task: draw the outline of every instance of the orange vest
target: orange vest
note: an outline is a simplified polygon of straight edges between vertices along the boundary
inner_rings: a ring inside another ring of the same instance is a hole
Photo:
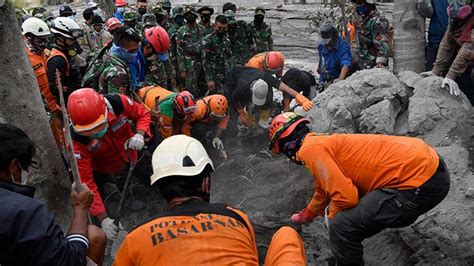
[[[66,72],[66,76],[69,76],[70,74],[70,65],[68,60],[65,54],[57,49],[55,48],[53,48],[50,52],[46,62],[47,64],[49,60],[57,56],[63,57],[66,62],[67,66]]]
[[[37,82],[39,86],[40,92],[50,111],[55,112],[59,110],[59,107],[57,103],[55,98],[50,91],[49,87],[49,83],[47,75],[46,62],[46,55],[42,53],[43,54],[38,54],[32,53],[28,48],[27,51],[31,65],[32,65]]]
[[[148,110],[153,109],[151,110],[155,110],[157,101],[160,102],[166,98],[170,95],[174,93],[159,86],[149,86],[143,88],[139,90],[139,95],[142,101],[146,106]]]
[[[337,212],[354,207],[358,204],[359,198],[372,191],[382,188],[392,188],[402,190],[418,188],[433,176],[439,164],[439,157],[435,149],[428,145],[420,139],[409,137],[363,134],[346,134],[318,135],[310,132],[305,138],[300,149],[297,153],[297,157],[313,175],[315,184],[315,193],[307,208],[319,215],[324,215],[324,209],[330,201],[329,215],[332,219]]]
[[[265,71],[265,66],[264,61],[265,63],[265,57],[268,52],[264,52],[256,55],[249,59],[249,60],[245,66]]]
[[[232,217],[213,213],[199,213],[195,215],[169,216],[158,218],[142,225],[128,234],[117,253],[114,264],[118,266],[139,265],[143,266],[162,265],[258,265],[258,256],[254,231],[246,214],[230,207],[226,207],[239,215],[247,225]]]

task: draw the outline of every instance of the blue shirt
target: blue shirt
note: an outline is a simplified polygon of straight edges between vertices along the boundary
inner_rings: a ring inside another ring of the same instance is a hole
[[[320,60],[319,59],[320,77],[320,81],[329,81],[335,79],[339,77],[343,66],[347,66],[350,68],[352,65],[352,58],[349,44],[340,37],[338,37],[337,41],[333,49],[330,52],[325,45],[319,44],[318,48]]]
[[[448,17],[447,13],[448,1],[446,0],[431,0],[433,11],[433,15],[431,18],[428,33],[428,41],[429,45],[434,46],[439,46],[440,43],[444,35],[448,25]]]

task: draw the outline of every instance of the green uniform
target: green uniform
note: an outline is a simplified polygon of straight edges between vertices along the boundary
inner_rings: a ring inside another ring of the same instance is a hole
[[[122,59],[113,55],[105,62],[106,65],[99,77],[99,91],[101,94],[112,93],[116,93],[129,95],[131,91],[131,80],[127,63]]]
[[[213,26],[215,25],[212,23],[207,24],[209,25],[204,25],[201,21],[197,24],[199,24],[205,29],[204,36],[205,36],[212,33],[214,31]]]
[[[176,36],[177,52],[177,57],[178,67],[180,72],[186,72],[188,76],[186,78],[185,84],[186,89],[192,93],[195,97],[203,96],[207,89],[207,85],[205,81],[204,72],[202,64],[201,47],[201,43],[204,36],[205,29],[200,25],[196,23],[195,26],[190,27],[187,23],[179,29]]]
[[[236,20],[234,12],[232,10],[228,10],[223,14],[227,17],[228,23],[228,33],[232,46],[232,52],[233,56],[232,60],[234,64],[244,65],[252,56],[256,54],[256,50],[255,41],[253,36],[252,31],[248,24],[242,20]]]
[[[368,16],[364,17],[357,15],[357,21],[360,22],[357,28],[358,39],[359,39],[360,50],[359,69],[367,69],[374,68],[378,62],[387,65],[388,63],[388,54],[389,50],[388,43],[389,23],[387,19],[380,14],[378,10],[373,10]]]
[[[203,64],[205,73],[206,81],[214,81],[218,91],[223,85],[225,80],[225,74],[230,67],[233,66],[231,45],[229,38],[225,35],[221,38],[216,32],[212,32],[212,33],[204,37],[202,42],[203,60]]]
[[[165,88],[171,91],[175,89],[172,85],[172,81],[175,77],[173,75],[172,66],[170,60],[163,62],[159,60],[155,60],[151,63],[149,71],[145,78],[145,86],[153,85],[157,85],[161,87]]]
[[[268,24],[264,22],[259,26],[255,25],[253,21],[249,23],[250,27],[255,40],[257,52],[258,53],[269,51],[273,51],[273,41],[272,34],[271,25]]]

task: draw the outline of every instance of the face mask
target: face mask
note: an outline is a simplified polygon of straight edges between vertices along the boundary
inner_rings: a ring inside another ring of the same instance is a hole
[[[123,13],[124,12],[124,8],[122,7],[118,7],[117,10],[118,13]]]
[[[186,23],[189,24],[194,24],[196,21],[196,17],[194,16],[188,16],[186,19]]]
[[[12,174],[11,176],[12,182],[16,184],[23,185],[25,185],[27,182],[29,175],[29,174],[25,169],[24,171],[19,163],[18,164],[21,170],[21,181],[20,183],[16,182],[16,181]]]
[[[227,31],[223,29],[219,29],[221,30],[216,30],[216,34],[220,37],[224,37]]]
[[[105,129],[103,129],[99,132],[91,135],[90,137],[93,138],[98,139],[104,136],[106,133],[108,129],[108,124],[106,124],[104,128]]]
[[[201,21],[206,24],[210,22],[211,15],[205,15],[201,16]]]
[[[182,26],[184,23],[184,18],[182,16],[178,16],[174,19],[175,23],[176,23],[180,26]]]
[[[133,63],[134,62],[137,55],[136,51],[135,53],[133,53],[129,52],[125,49],[121,47],[114,44],[113,45],[111,49],[111,53],[125,60],[125,61],[129,63]]]
[[[361,16],[368,14],[370,10],[368,6],[364,5],[360,5],[362,6],[357,6],[356,9],[357,14]]]
[[[142,15],[146,14],[147,10],[146,8],[138,8],[138,12],[141,16]]]
[[[254,24],[257,26],[259,26],[263,24],[264,18],[264,17],[260,15],[261,16],[255,16],[254,19]]]

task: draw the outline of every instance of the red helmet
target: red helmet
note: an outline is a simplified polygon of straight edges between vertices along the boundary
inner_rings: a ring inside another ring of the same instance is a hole
[[[67,108],[73,128],[77,132],[89,131],[107,122],[107,108],[103,96],[91,88],[83,88],[73,92],[68,99]]]
[[[121,7],[126,6],[126,0],[116,0],[115,2],[115,6],[117,7]]]
[[[265,56],[264,65],[265,70],[272,71],[276,72],[282,70],[284,66],[284,56],[281,52],[277,52],[273,51],[272,52],[268,52]]]
[[[278,141],[283,138],[288,137],[292,133],[296,126],[302,123],[309,123],[309,120],[303,117],[292,112],[285,112],[287,113],[280,114],[273,119],[270,126],[269,130],[269,134],[270,140],[269,149],[272,149],[275,154],[279,154],[279,145]]]
[[[109,32],[112,31],[117,28],[122,27],[122,25],[120,21],[116,18],[109,18],[106,23],[107,27],[107,29]]]
[[[176,109],[177,112],[182,115],[187,115],[192,113],[196,110],[197,106],[195,104],[194,98],[192,94],[190,92],[186,91],[181,91],[183,92],[178,93],[175,98],[174,101],[174,105]]]
[[[159,26],[155,26],[146,30],[144,34],[146,39],[157,53],[164,53],[168,51],[170,45],[170,41],[169,36],[165,29]]]

